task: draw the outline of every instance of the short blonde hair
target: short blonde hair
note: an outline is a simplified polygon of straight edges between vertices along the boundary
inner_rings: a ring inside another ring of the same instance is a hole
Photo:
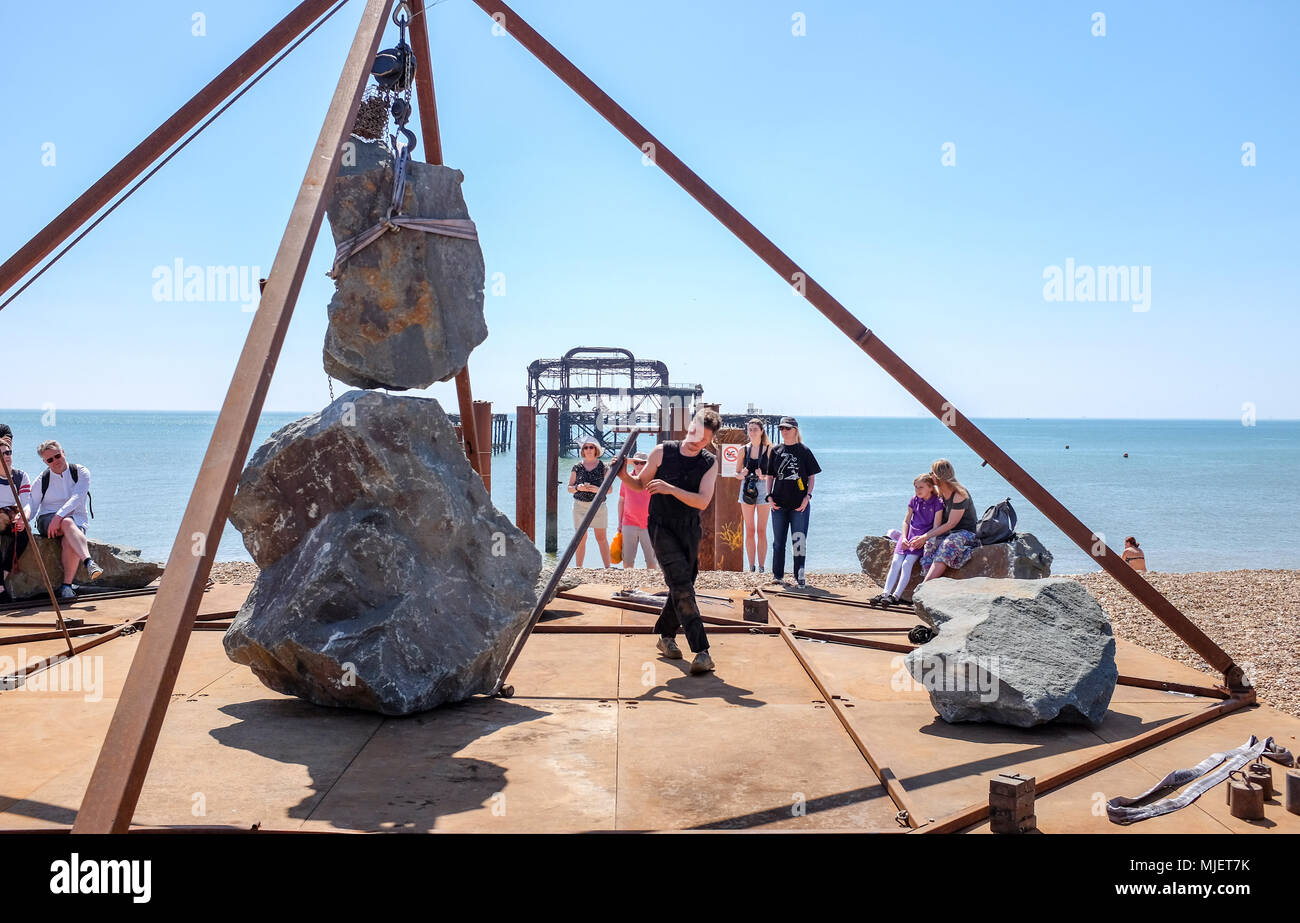
[[[38,456],[42,456],[48,450],[52,448],[62,453],[63,449],[59,442],[56,440],[47,440],[39,445],[37,449]]]
[[[932,474],[927,472],[917,476],[913,482],[914,487],[918,487],[925,484],[933,488],[935,487],[935,479]]]

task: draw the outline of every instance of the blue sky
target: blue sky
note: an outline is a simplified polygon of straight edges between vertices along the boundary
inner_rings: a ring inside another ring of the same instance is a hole
[[[1297,186],[1300,7],[1292,3],[916,3],[515,0],[520,13],[969,416],[1237,418],[1249,402],[1261,418],[1300,418],[1296,365],[1300,198]],[[470,358],[476,396],[508,411],[525,400],[526,363],[581,345],[617,345],[668,363],[675,379],[704,383],[706,397],[738,411],[752,401],[773,412],[900,416],[921,413],[909,396],[641,154],[467,0],[446,0],[429,13],[446,162],[465,171],[465,195],[481,236],[488,274],[504,273],[506,295],[487,297],[488,340]],[[217,409],[252,315],[230,302],[155,301],[154,268],[172,264],[270,266],[363,4],[352,1],[0,316],[3,338],[70,361],[73,376],[40,361],[13,366],[0,405],[11,407]],[[6,132],[1,250],[10,254],[286,12],[290,1],[73,3],[54,18],[38,5],[7,4],[0,62]],[[323,230],[265,406],[270,410],[311,411],[328,402],[321,360],[332,248]],[[1149,311],[1123,302],[1045,300],[1044,271],[1074,265],[1150,267]],[[450,383],[427,392],[455,405]],[[1242,166],[1243,144],[1254,144],[1256,166]],[[206,35],[192,35],[195,10],[204,13]],[[803,13],[807,34],[792,35],[794,14]],[[55,165],[42,165],[44,144],[54,143]],[[1093,35],[1097,10],[1105,13],[1105,36]]]

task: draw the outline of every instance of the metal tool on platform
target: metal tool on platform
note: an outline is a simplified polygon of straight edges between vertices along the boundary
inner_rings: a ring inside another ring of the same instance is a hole
[[[635,446],[641,429],[633,426],[619,452],[609,466],[604,480],[559,561],[544,591],[540,594],[527,625],[516,639],[513,649],[502,670],[493,695],[500,697],[513,696],[514,688],[504,682],[546,606],[556,593],[561,579],[576,551],[578,543],[585,540],[587,531],[624,464],[627,456]]]
[[[769,623],[769,602],[756,591],[743,600],[743,619],[747,621],[759,622],[765,624]]]

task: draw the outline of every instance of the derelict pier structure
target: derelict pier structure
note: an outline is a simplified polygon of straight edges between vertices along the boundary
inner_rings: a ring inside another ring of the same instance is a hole
[[[668,366],[660,360],[637,359],[630,350],[614,347],[575,347],[558,359],[537,359],[528,366],[528,403],[541,415],[551,408],[559,409],[560,453],[576,452],[579,440],[591,436],[609,451],[617,450],[614,434],[629,432],[634,425],[658,433],[661,440],[685,429],[704,391],[700,384],[670,383]]]

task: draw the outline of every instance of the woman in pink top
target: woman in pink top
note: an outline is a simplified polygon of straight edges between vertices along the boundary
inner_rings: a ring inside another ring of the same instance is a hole
[[[656,569],[657,565],[648,530],[648,517],[651,494],[648,490],[636,490],[623,483],[620,487],[618,511],[619,531],[622,535],[622,561],[625,569],[634,568],[638,545],[642,550],[647,569]],[[638,475],[648,460],[646,453],[637,453],[629,462],[629,473],[634,477]]]

